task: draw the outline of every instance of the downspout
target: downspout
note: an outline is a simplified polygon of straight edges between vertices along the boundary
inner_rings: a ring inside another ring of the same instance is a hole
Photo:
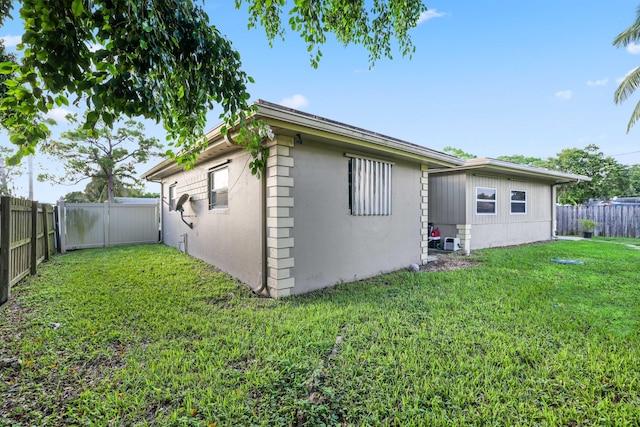
[[[556,187],[560,183],[555,183],[551,185],[551,240],[557,240],[557,216],[556,212],[557,212],[556,204],[557,192]]]
[[[261,276],[261,285],[259,289],[252,291],[257,295],[263,295],[271,298],[267,285],[268,277],[268,268],[267,239],[267,225],[266,227],[267,219],[267,185],[266,170],[261,173],[261,179],[260,214],[261,248],[262,272]]]
[[[162,204],[164,200],[164,189],[165,187],[162,179],[158,180],[154,180],[146,177],[146,181],[150,182],[159,183],[161,187],[159,202],[159,220],[160,224],[159,237],[159,243],[164,243],[164,221],[163,208]]]

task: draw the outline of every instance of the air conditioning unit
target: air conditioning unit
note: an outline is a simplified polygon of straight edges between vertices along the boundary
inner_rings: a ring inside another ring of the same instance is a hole
[[[459,238],[447,237],[444,240],[444,250],[447,251],[457,251],[461,249],[460,240]]]

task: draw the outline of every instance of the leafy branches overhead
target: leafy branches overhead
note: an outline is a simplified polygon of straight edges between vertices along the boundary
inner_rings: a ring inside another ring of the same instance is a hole
[[[90,133],[99,120],[110,127],[119,117],[142,117],[162,122],[173,145],[180,153],[177,161],[190,165],[205,143],[203,136],[206,123],[206,113],[218,104],[222,110],[219,117],[226,120],[228,127],[244,127],[251,112],[247,87],[252,80],[241,68],[240,55],[210,22],[205,12],[191,0],[21,0],[20,16],[24,22],[22,45],[23,57],[20,64],[13,61],[0,63],[0,74],[14,75],[4,83],[10,89],[0,104],[0,109],[14,113],[2,121],[19,151],[10,161],[15,164],[23,156],[34,152],[37,144],[49,135],[49,130],[40,118],[53,108],[73,104],[87,110],[84,127]],[[415,52],[408,33],[426,8],[420,0],[395,1],[389,0],[358,1],[344,0],[296,1],[292,4],[283,0],[235,0],[236,8],[248,5],[249,27],[263,26],[269,40],[285,36],[283,21],[288,16],[289,27],[307,42],[313,67],[317,66],[321,56],[318,46],[326,41],[330,32],[341,42],[362,44],[368,51],[371,64],[383,56],[391,58],[392,43],[396,43],[403,56]],[[11,2],[0,0],[0,20],[8,16]],[[257,166],[261,165],[265,151],[248,147],[257,154]]]
[[[293,31],[299,33],[306,43],[312,66],[317,67],[322,55],[318,46],[326,42],[328,33],[333,33],[339,42],[346,44],[360,44],[368,50],[370,63],[373,64],[382,57],[392,58],[391,47],[394,38],[402,55],[411,56],[415,50],[408,33],[416,24],[421,13],[427,10],[422,1],[415,0],[403,1],[375,0],[369,3],[362,0],[345,0],[295,1],[286,14],[284,6],[292,4],[283,0],[235,0],[236,7],[240,8],[247,2],[249,15],[249,28],[263,27],[269,40],[284,38],[286,24],[282,23],[282,17],[288,15],[288,27]]]
[[[46,136],[46,127],[33,125],[36,115],[71,102],[87,109],[85,128],[92,129],[99,120],[110,127],[119,116],[140,116],[163,122],[169,138],[184,151],[201,144],[207,111],[219,103],[228,120],[235,122],[245,118],[249,96],[246,85],[251,79],[241,70],[240,56],[217,30],[209,25],[206,13],[189,0],[98,0],[91,2],[80,0],[23,0],[20,13],[26,29],[22,40],[23,57],[21,65],[0,64],[0,72],[16,72],[15,78],[6,83],[10,89],[1,106],[4,110],[14,110],[21,113],[4,122],[12,131],[11,141],[20,147],[16,162],[23,155],[32,153],[37,142]]]

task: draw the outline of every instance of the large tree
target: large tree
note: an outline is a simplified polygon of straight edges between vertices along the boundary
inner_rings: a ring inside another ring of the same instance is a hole
[[[164,123],[168,137],[182,153],[178,160],[188,163],[193,160],[202,146],[207,112],[217,104],[221,107],[220,117],[226,119],[230,125],[244,125],[248,116],[248,85],[252,80],[241,68],[240,55],[210,21],[204,10],[190,0],[21,0],[19,13],[25,25],[21,48],[23,54],[20,63],[0,63],[0,72],[16,74],[7,83],[10,91],[0,104],[0,108],[17,112],[3,124],[11,130],[11,140],[19,150],[11,161],[16,162],[24,155],[33,153],[37,144],[49,135],[48,127],[37,118],[55,107],[72,103],[87,109],[85,128],[92,129],[99,120],[109,126],[120,116],[140,116]],[[365,1],[339,0],[298,1],[272,0],[235,0],[236,9],[248,8],[249,26],[263,26],[269,40],[284,36],[286,26],[304,39],[316,67],[321,55],[319,47],[331,32],[340,42],[361,44],[369,51],[371,64],[382,56],[391,57],[392,46],[397,46],[403,55],[411,55],[415,49],[408,34],[426,8],[420,0],[377,0]],[[11,0],[0,0],[0,20],[10,12]],[[262,138],[246,138],[247,147],[255,152]]]
[[[561,186],[558,191],[558,198],[561,203],[581,204],[591,199],[597,199],[606,200],[612,197],[624,195],[628,189],[629,181],[629,174],[628,167],[617,162],[614,158],[604,155],[596,145],[590,144],[583,149],[573,148],[565,149],[558,153],[556,157],[549,159],[549,164],[553,169],[587,176],[591,178],[590,182],[584,181],[573,185]]]
[[[48,180],[63,184],[75,184],[89,178],[93,187],[87,186],[86,194],[92,191],[99,195],[92,198],[101,200],[100,195],[105,187],[102,183],[106,185],[106,198],[112,203],[119,188],[124,186],[127,181],[137,184],[135,166],[140,163],[144,163],[152,157],[161,155],[157,150],[162,148],[157,138],[146,138],[144,131],[144,125],[129,119],[123,126],[113,130],[108,127],[98,124],[91,132],[81,125],[74,130],[65,132],[61,135],[62,141],[51,141],[46,147],[45,152],[62,160],[65,172],[64,176],[56,176],[49,174],[43,174],[38,177],[39,180]]]

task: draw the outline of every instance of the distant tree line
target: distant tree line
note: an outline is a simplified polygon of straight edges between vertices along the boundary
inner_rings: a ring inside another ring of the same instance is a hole
[[[604,155],[597,145],[591,144],[582,149],[578,148],[570,148],[560,151],[556,156],[545,159],[517,154],[513,155],[498,156],[499,160],[587,176],[591,178],[591,182],[582,182],[572,185],[558,186],[558,202],[564,204],[583,204],[590,199],[609,200],[614,197],[635,196],[640,196],[640,164],[628,165],[621,164],[612,157]],[[464,160],[472,159],[477,157],[458,148],[447,146],[443,151]]]

